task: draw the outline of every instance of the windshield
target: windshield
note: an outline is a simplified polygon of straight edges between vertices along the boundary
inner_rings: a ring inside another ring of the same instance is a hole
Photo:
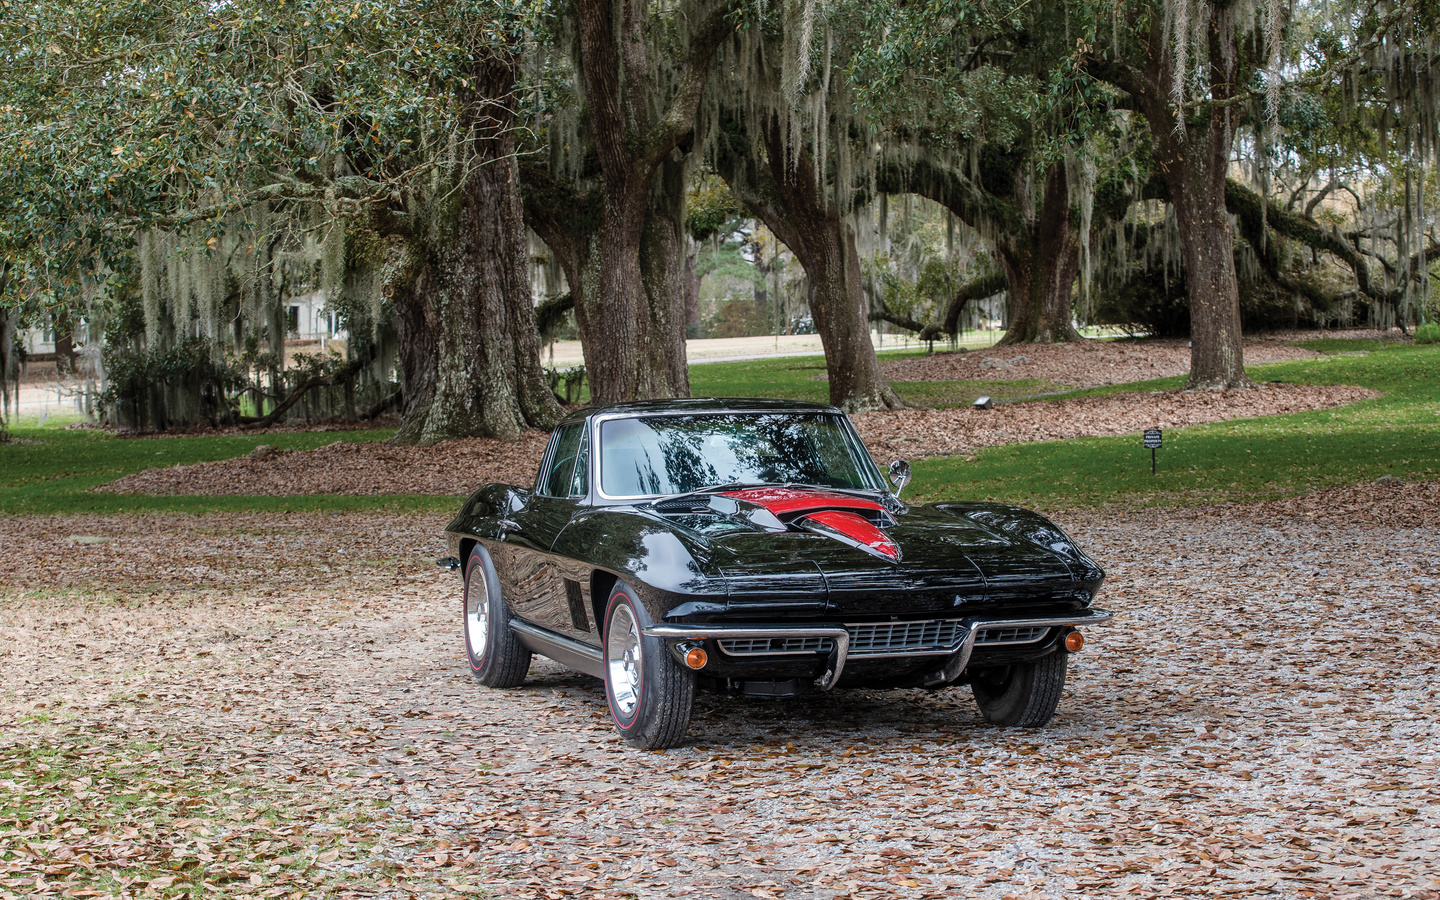
[[[834,414],[760,413],[738,412],[612,419],[602,422],[600,436],[600,489],[605,496],[617,498],[679,494],[719,485],[796,483],[846,489],[881,490],[872,461],[845,419]]]

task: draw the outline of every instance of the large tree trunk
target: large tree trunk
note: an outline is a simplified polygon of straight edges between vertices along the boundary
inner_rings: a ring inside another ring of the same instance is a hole
[[[9,309],[0,303],[0,443],[9,440],[8,419],[12,413],[10,394],[12,379],[15,384],[15,416],[19,413],[18,371],[11,371],[14,365],[13,354],[13,345],[15,330],[15,321]],[[0,300],[2,302],[8,285],[8,264],[0,263]]]
[[[1190,167],[1175,166],[1180,176],[1172,178],[1167,172],[1183,249],[1190,314],[1192,357],[1187,389],[1223,389],[1249,384],[1244,370],[1238,282],[1234,260],[1234,246],[1230,220],[1225,204],[1224,192],[1228,151],[1217,162],[1212,158]]]
[[[540,371],[538,338],[525,262],[519,183],[512,129],[515,68],[511,59],[491,58],[479,61],[472,71],[474,86],[466,101],[465,181],[437,213],[450,223],[438,245],[420,233],[409,238],[404,277],[396,281],[393,299],[402,351],[403,415],[395,442],[428,444],[471,435],[514,440],[526,425],[549,429],[562,414]]]
[[[1064,164],[1054,164],[1047,173],[1042,202],[1037,221],[1025,228],[1023,234],[999,236],[996,240],[996,256],[1006,277],[1009,303],[1009,324],[1000,344],[1055,343],[1081,339],[1072,322],[1072,292],[1080,267],[1079,240],[1070,218],[1070,205]]]
[[[685,213],[688,164],[678,153],[671,153],[658,167],[648,207],[642,239],[641,265],[650,322],[649,335],[651,339],[649,369],[663,373],[673,396],[689,396],[690,392],[685,344],[685,331],[688,318],[687,247],[685,228]]]
[[[670,157],[690,132],[715,49],[733,27],[726,22],[728,7],[723,1],[695,24],[687,54],[672,71],[649,59],[644,31],[648,10],[644,0],[579,0],[573,5],[578,27],[580,83],[603,183],[592,202],[600,213],[569,239],[577,251],[576,269],[584,287],[575,304],[593,402],[605,403],[689,395],[684,347],[685,297],[682,288],[683,247],[668,218],[683,200],[683,181],[675,198],[652,203],[656,191],[664,199],[672,189],[672,176],[661,167],[684,166]],[[642,264],[642,244],[664,257]],[[651,225],[648,218],[659,211],[662,220]]]
[[[906,404],[894,392],[880,367],[871,338],[858,254],[853,231],[845,222],[836,203],[822,194],[808,149],[793,157],[785,142],[779,117],[772,116],[763,126],[768,178],[760,182],[770,187],[774,197],[757,198],[756,187],[735,190],[736,196],[760,201],[748,203],[770,229],[795,255],[806,273],[810,309],[825,352],[831,403],[849,412],[903,408]]]
[[[1172,101],[1176,73],[1164,17],[1153,17],[1149,26],[1147,63],[1144,72],[1122,64],[1096,65],[1095,74],[1128,92],[1149,124],[1156,163],[1171,195],[1183,247],[1193,347],[1188,389],[1221,389],[1249,385],[1243,365],[1238,281],[1234,265],[1233,236],[1225,196],[1226,177],[1239,107],[1230,100],[1236,95],[1239,60],[1234,3],[1201,4],[1209,18],[1207,28],[1209,59],[1207,99],[1212,103],[1201,115],[1178,120]]]
[[[1034,217],[1020,211],[1031,207],[1029,176],[1017,172],[1009,196],[999,196],[996,185],[985,185],[923,159],[906,166],[882,165],[877,178],[879,188],[888,193],[912,192],[938,202],[971,227],[993,236],[994,253],[1006,280],[1009,320],[1002,344],[1035,342],[1052,343],[1082,339],[1072,324],[1072,295],[1080,266],[1079,237],[1072,221],[1065,164],[1056,162],[1047,169],[1039,209]]]
[[[55,338],[55,348],[57,377],[63,378],[76,373],[79,354],[75,345],[73,316],[67,307],[61,306],[52,313]],[[180,335],[181,341],[188,335]]]

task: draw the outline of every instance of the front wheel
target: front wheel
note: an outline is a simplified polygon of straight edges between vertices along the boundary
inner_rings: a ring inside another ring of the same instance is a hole
[[[1056,712],[1066,679],[1069,653],[1062,649],[1038,660],[979,669],[972,672],[971,685],[976,702],[985,720],[995,725],[1037,728],[1048,724]]]
[[[695,677],[674,659],[660,639],[645,635],[642,629],[650,624],[649,616],[630,588],[619,582],[612,592],[607,605],[604,632],[604,655],[606,699],[618,732],[628,743],[643,749],[658,749],[676,746],[684,740],[693,706]]]
[[[465,570],[463,613],[463,627],[468,661],[473,675],[481,684],[491,687],[505,688],[519,686],[527,675],[531,660],[531,653],[518,639],[509,626],[509,613],[500,591],[498,578],[488,552],[478,544],[471,550]]]

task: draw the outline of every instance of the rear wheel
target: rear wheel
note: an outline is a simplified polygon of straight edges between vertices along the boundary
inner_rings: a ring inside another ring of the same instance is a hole
[[[492,687],[514,687],[522,683],[528,672],[532,656],[509,627],[509,613],[500,593],[498,579],[488,552],[478,544],[471,551],[466,567],[464,584],[463,627],[468,661],[473,675],[480,684]]]
[[[620,582],[613,590],[606,609],[604,633],[604,656],[606,699],[618,732],[628,743],[643,749],[657,749],[676,746],[684,740],[693,706],[694,676],[674,659],[660,639],[644,635],[642,629],[650,624],[650,618],[629,587]]]
[[[976,702],[985,720],[996,725],[1035,728],[1048,724],[1055,714],[1065,684],[1069,653],[1062,649],[1039,660],[978,669],[971,674],[971,685]]]

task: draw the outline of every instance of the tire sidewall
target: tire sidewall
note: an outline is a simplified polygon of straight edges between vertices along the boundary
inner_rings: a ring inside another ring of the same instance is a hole
[[[987,684],[972,684],[972,690],[977,704],[982,710],[989,721],[1003,721],[1017,716],[1021,712],[1018,708],[1023,702],[1019,696],[1027,687],[1033,676],[1030,665],[1022,663],[1013,663],[1003,667],[1005,674],[998,690]]]
[[[498,602],[498,580],[488,553],[481,545],[477,544],[472,549],[467,561],[462,598],[462,628],[469,666],[474,674],[480,675],[485,672],[487,663],[492,659],[498,627],[503,627],[503,619],[496,613],[503,608]],[[486,646],[476,649],[471,643],[468,625],[469,590],[471,579],[478,576],[485,580],[488,624]]]
[[[641,633],[639,642],[641,655],[642,670],[634,712],[629,718],[623,718],[616,712],[616,704],[608,674],[608,652],[609,632],[613,615],[618,606],[627,606],[638,627],[642,629],[651,623],[649,618],[633,593],[624,584],[616,584],[606,605],[602,658],[606,666],[607,676],[604,680],[607,705],[617,728],[623,737],[632,734],[645,719],[646,702],[649,697],[655,661],[651,643],[656,640]]]
[[[1038,727],[1050,721],[1058,705],[1068,667],[1068,652],[1062,647],[1039,660],[1010,663],[1002,688],[993,691],[983,684],[972,683],[972,692],[984,718],[991,723],[1003,726]],[[1058,665],[1058,682],[1054,670]]]

